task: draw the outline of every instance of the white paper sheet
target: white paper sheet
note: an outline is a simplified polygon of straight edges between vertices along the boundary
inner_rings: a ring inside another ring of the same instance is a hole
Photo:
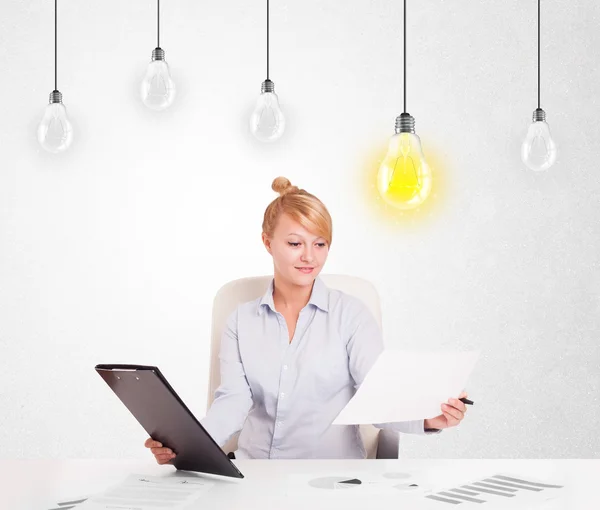
[[[171,510],[183,508],[197,499],[213,487],[215,482],[196,477],[173,475],[175,476],[152,476],[132,474],[120,484],[113,487],[100,494],[92,496],[77,506],[77,510],[161,510],[166,509]]]
[[[388,423],[432,418],[442,413],[440,406],[450,398],[457,398],[466,386],[467,381],[479,357],[480,351],[456,352],[423,352],[399,350],[384,350],[378,358],[354,396],[333,422],[334,425]]]

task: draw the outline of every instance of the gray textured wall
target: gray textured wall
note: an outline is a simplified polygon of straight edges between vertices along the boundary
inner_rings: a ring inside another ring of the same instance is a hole
[[[385,217],[373,196],[372,177],[402,106],[402,6],[400,1],[272,1],[271,73],[289,124],[284,138],[275,146],[261,146],[247,133],[247,120],[264,76],[264,2],[163,2],[161,41],[180,93],[172,110],[157,115],[141,106],[137,89],[156,39],[154,1],[59,2],[59,86],[76,131],[72,148],[58,157],[40,151],[34,133],[53,84],[53,2],[36,0],[3,4],[0,31],[1,106],[0,131],[3,159],[0,172],[0,425],[4,437],[0,457],[144,457],[145,434],[92,369],[97,362],[157,363],[195,414],[205,413],[211,299],[218,288],[229,279],[271,272],[271,263],[259,240],[262,212],[271,199],[270,180],[281,174],[322,198],[334,217],[334,241],[326,272],[363,275],[377,285],[383,301],[385,340],[390,347],[480,349],[484,352],[467,388],[476,403],[460,426],[434,437],[402,437],[403,456],[421,457],[598,457],[600,363],[599,172],[598,82],[600,7],[596,1],[543,2],[542,51],[542,101],[558,150],[557,164],[545,174],[531,174],[520,162],[519,150],[536,103],[536,2],[520,0],[499,2],[430,0],[409,2],[408,105],[435,173],[435,191],[425,208],[412,215]]]

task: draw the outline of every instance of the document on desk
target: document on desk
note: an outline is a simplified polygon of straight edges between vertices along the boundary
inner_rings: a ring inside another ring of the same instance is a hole
[[[214,486],[215,482],[197,477],[176,475],[168,476],[150,476],[133,474],[119,484],[99,494],[92,496],[82,503],[76,506],[77,510],[159,510],[163,509],[172,510],[184,508],[196,500]]]
[[[312,473],[308,474],[296,473],[288,475],[286,489],[288,493],[295,493],[304,497],[317,494],[320,500],[331,500],[348,498],[352,499],[362,495],[375,496],[392,496],[397,502],[400,497],[406,500],[412,497],[422,497],[429,488],[425,477],[412,475],[408,473],[400,473],[404,477],[401,479],[388,477],[391,473],[372,472],[368,470],[354,470],[343,472],[339,470],[329,473]]]
[[[336,425],[386,423],[432,418],[441,414],[441,404],[446,402],[451,397],[457,398],[466,387],[467,382],[480,354],[479,350],[464,352],[433,352],[398,350],[383,350],[356,393],[332,423]]]

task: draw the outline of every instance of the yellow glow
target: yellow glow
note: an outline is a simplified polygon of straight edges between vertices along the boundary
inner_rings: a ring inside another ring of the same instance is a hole
[[[388,151],[379,169],[377,180],[377,188],[385,202],[394,207],[402,210],[413,209],[420,206],[429,196],[432,185],[432,173],[426,161],[417,135],[410,133],[401,133],[393,135],[390,140]]]
[[[364,198],[367,208],[373,216],[374,221],[384,225],[388,225],[396,228],[423,225],[433,220],[447,201],[449,190],[449,185],[446,179],[445,157],[429,141],[427,145],[427,161],[432,173],[435,177],[432,181],[432,187],[428,199],[416,208],[410,209],[399,209],[389,204],[382,196],[378,188],[378,175],[382,162],[386,159],[388,148],[381,145],[372,147],[364,156],[363,162],[359,169]]]

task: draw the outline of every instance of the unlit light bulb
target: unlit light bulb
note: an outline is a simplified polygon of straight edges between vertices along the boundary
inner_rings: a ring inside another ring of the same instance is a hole
[[[546,170],[552,166],[556,160],[557,152],[556,146],[550,135],[549,127],[545,120],[545,111],[538,107],[533,114],[533,121],[529,128],[521,149],[521,157],[524,164],[530,169],[534,171],[541,171]]]
[[[66,109],[62,102],[62,94],[55,89],[50,95],[50,102],[45,108],[43,117],[37,129],[37,137],[39,142],[44,149],[52,153],[59,153],[65,151],[70,145],[72,141],[73,131],[71,123],[68,119]]]
[[[280,108],[278,98],[274,91],[274,83],[268,79],[261,84],[261,93],[257,101],[255,109],[252,114],[250,120],[250,129],[253,135],[258,139],[265,142],[271,142],[280,138],[285,130],[285,118]]]
[[[165,53],[162,48],[158,47],[152,51],[152,60],[148,66],[146,74],[141,85],[141,94],[144,104],[148,107],[154,110],[163,110],[169,107],[173,103],[176,93],[175,85],[171,77],[169,67],[165,59]]]
[[[391,137],[387,153],[380,166],[377,177],[377,188],[381,196],[386,203],[398,209],[405,210],[416,208],[426,200],[430,193],[432,186],[432,173],[425,159],[422,149],[420,139],[414,132],[414,118],[406,113],[402,113],[396,120],[396,133]]]

